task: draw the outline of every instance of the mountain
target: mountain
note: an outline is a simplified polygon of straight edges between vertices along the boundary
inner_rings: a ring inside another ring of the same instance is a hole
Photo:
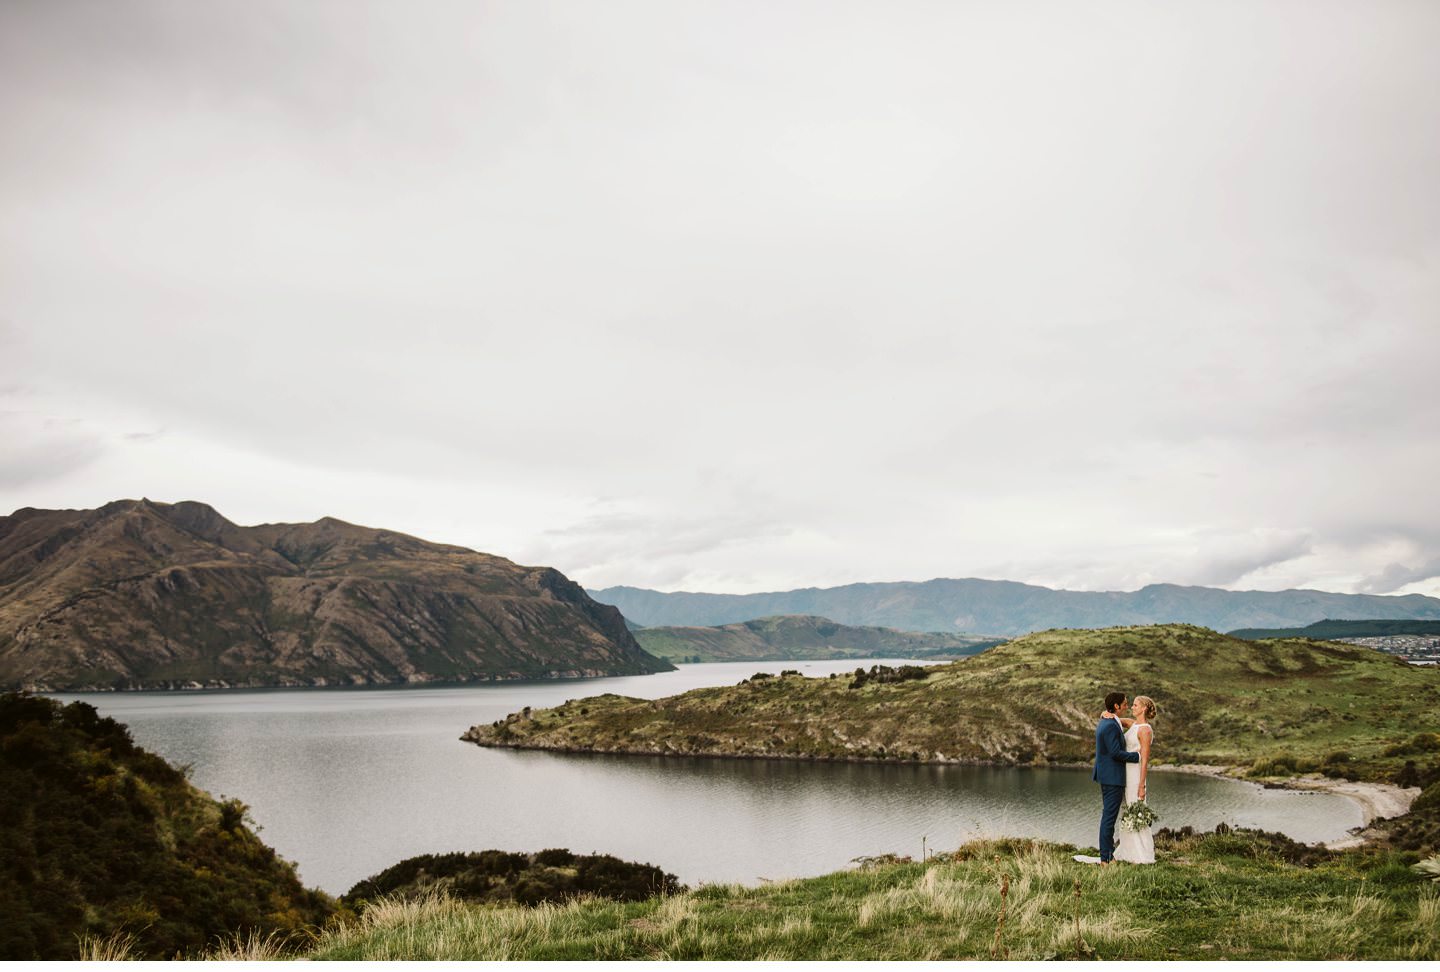
[[[905,658],[970,655],[1004,641],[974,636],[900,631],[892,628],[847,626],[816,616],[777,616],[721,626],[699,627],[643,627],[633,633],[646,652],[675,661],[722,662],[726,661],[898,657]]]
[[[1233,592],[1220,589],[1159,584],[1131,592],[1086,592],[1057,590],[1014,582],[973,579],[937,579],[924,582],[864,583],[837,587],[739,595],[680,592],[668,593],[622,586],[590,591],[596,600],[618,607],[629,620],[644,626],[722,625],[775,615],[819,615],[843,624],[891,627],[907,631],[980,632],[1003,637],[1056,628],[1086,628],[1163,623],[1187,623],[1220,630],[1254,627],[1292,627],[1328,618],[1440,619],[1440,599],[1417,595],[1391,596],[1338,594],[1307,590]]]
[[[616,608],[598,603],[554,568],[520,566],[500,557],[326,518],[310,523],[239,527],[202,502],[165,503],[121,500],[94,510],[21,510],[0,519],[0,685],[41,690],[363,684],[637,674],[674,668],[640,649]]]
[[[1233,637],[1249,640],[1276,638],[1310,638],[1316,640],[1333,640],[1357,638],[1377,638],[1402,635],[1440,635],[1440,621],[1398,620],[1346,620],[1326,619],[1301,628],[1239,629],[1228,633]]]
[[[1419,714],[1440,711],[1440,669],[1418,667],[1369,648],[1315,641],[1244,641],[1186,624],[1036,633],[946,665],[869,670],[862,676],[751,678],[737,685],[698,689],[655,701],[608,695],[517,714],[469,729],[462,738],[485,746],[587,752],[825,760],[942,763],[1076,763],[1094,759],[1093,727],[1107,691],[1150,695],[1158,705],[1156,758],[1168,763],[1202,763],[1243,768],[1258,776],[1317,771],[1366,780],[1401,780],[1407,759],[1434,760],[1440,749],[1434,721]]]
[[[257,838],[239,801],[218,802],[186,781],[184,773],[136,745],[125,727],[80,701],[64,706],[50,699],[9,693],[0,695],[0,887],[0,961],[61,960],[78,958],[83,934],[99,939],[128,934],[133,957],[168,959],[179,953],[197,954],[220,937],[238,933],[300,937],[326,922],[336,906],[325,894],[303,888],[293,867]]]

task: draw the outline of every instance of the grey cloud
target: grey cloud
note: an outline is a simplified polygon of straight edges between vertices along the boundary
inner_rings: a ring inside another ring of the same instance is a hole
[[[20,411],[0,411],[0,441],[5,444],[0,454],[0,490],[16,490],[53,484],[81,472],[98,460],[105,450],[104,438],[71,422]]]
[[[226,496],[264,520],[332,512],[396,527],[414,521],[509,545],[494,552],[577,570],[587,583],[680,583],[744,589],[983,572],[1094,588],[1159,580],[1352,588],[1431,553],[1440,388],[1429,373],[1440,352],[1439,64],[1431,50],[1440,5],[1273,0],[1257,5],[1123,6],[1082,14],[1071,4],[532,2],[25,2],[0,4],[0,383],[83,423],[99,451],[55,449],[50,480],[24,478],[0,492],[17,506],[148,491]],[[27,469],[46,454],[7,440],[0,460]]]
[[[1440,557],[1436,557],[1414,568],[1397,563],[1390,563],[1380,572],[1365,578],[1357,586],[1362,593],[1384,594],[1393,593],[1408,585],[1440,577]]]
[[[1265,568],[1287,563],[1314,552],[1313,538],[1308,533],[1291,536],[1261,537],[1229,537],[1223,544],[1211,542],[1212,547],[1223,547],[1228,553],[1216,555],[1212,550],[1208,557],[1197,558],[1199,562],[1180,566],[1175,572],[1176,579],[1204,586],[1230,586]]]

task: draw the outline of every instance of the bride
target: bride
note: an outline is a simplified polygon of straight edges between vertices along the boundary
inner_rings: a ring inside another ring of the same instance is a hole
[[[1151,722],[1156,713],[1155,703],[1146,695],[1135,696],[1131,706],[1133,719],[1121,720],[1122,725],[1128,724],[1124,737],[1127,752],[1140,752],[1139,763],[1126,763],[1126,783],[1125,804],[1146,799],[1147,780],[1153,729]],[[1153,837],[1150,827],[1138,832],[1120,826],[1118,830],[1119,836],[1114,855],[1114,860],[1140,864],[1155,864]]]

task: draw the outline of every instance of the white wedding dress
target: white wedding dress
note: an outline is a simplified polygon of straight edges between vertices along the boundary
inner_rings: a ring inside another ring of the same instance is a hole
[[[1129,830],[1122,826],[1117,826],[1118,838],[1114,855],[1115,860],[1141,864],[1155,864],[1153,837],[1150,827],[1139,832]],[[1125,763],[1126,773],[1125,804],[1139,800],[1140,767],[1138,763]],[[1124,735],[1126,752],[1137,752],[1141,749],[1138,737],[1140,726],[1137,722]],[[1153,726],[1151,730],[1153,746]]]

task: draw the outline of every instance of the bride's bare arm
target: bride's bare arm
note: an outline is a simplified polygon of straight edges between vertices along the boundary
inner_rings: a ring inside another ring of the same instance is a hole
[[[1147,775],[1151,740],[1154,730],[1147,724],[1140,729],[1137,734],[1139,744],[1140,760],[1139,764],[1140,770],[1137,797],[1143,799],[1146,794]]]
[[[1135,720],[1132,718],[1123,718],[1117,717],[1122,727],[1127,730],[1133,725]]]

